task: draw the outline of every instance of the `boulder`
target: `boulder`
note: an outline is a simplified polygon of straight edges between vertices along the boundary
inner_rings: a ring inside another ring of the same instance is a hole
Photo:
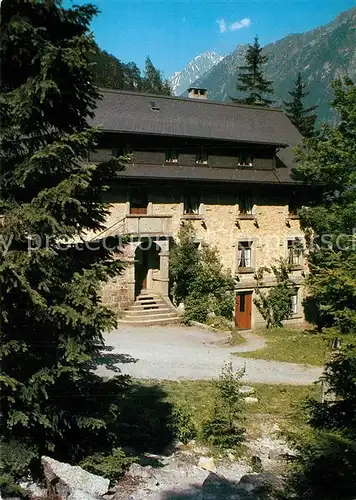
[[[205,480],[203,484],[202,491],[202,500],[239,500],[240,498],[237,489],[237,484],[229,481],[224,477],[211,472]]]
[[[86,493],[90,499],[89,495],[94,498],[102,496],[108,491],[110,480],[88,472],[78,466],[72,466],[69,464],[60,462],[44,455],[41,459],[42,465],[47,485],[48,493],[60,496],[62,500],[70,498],[70,496],[76,489]]]
[[[276,448],[274,449],[270,449],[268,453],[268,458],[274,460],[285,460],[288,458],[288,454],[286,453],[284,449],[280,448]]]
[[[137,463],[132,463],[129,468],[126,474],[128,476],[144,479],[151,479],[153,476],[152,466],[143,466]]]
[[[249,396],[248,396],[244,398],[245,403],[250,404],[255,404],[259,402],[258,398]]]
[[[278,477],[273,474],[267,473],[262,473],[260,474],[248,474],[242,477],[238,485],[238,489],[240,492],[244,492],[255,495],[264,495],[282,490],[284,485],[283,481]]]
[[[19,485],[22,489],[26,491],[30,497],[31,498],[36,498],[36,500],[42,498],[47,499],[48,495],[47,494],[47,490],[44,488],[33,482],[20,482]],[[1,500],[1,496],[0,499]]]
[[[98,498],[97,496],[93,496],[89,493],[85,491],[81,490],[73,490],[69,496],[68,495],[68,500],[97,500]]]
[[[179,440],[174,440],[166,446],[163,452],[163,455],[171,455],[176,451],[184,447],[184,444]]]
[[[200,456],[198,463],[198,467],[199,467],[210,472],[216,473],[216,466],[213,458],[209,457],[206,457],[202,456],[201,458]]]

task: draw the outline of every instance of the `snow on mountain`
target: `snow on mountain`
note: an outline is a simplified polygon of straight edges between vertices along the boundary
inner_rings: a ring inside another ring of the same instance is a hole
[[[189,86],[193,82],[199,78],[224,58],[225,57],[214,52],[206,52],[197,56],[192,60],[188,64],[183,70],[175,73],[169,78],[169,82],[173,90],[174,95],[181,95]]]

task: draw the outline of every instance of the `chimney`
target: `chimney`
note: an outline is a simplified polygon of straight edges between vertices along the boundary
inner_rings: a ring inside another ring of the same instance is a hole
[[[208,96],[208,90],[206,89],[195,87],[191,87],[189,88],[188,89],[188,97],[190,98],[199,99],[203,99],[207,100]]]

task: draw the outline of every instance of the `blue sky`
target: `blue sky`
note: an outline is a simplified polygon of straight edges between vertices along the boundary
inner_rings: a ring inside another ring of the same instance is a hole
[[[135,61],[142,69],[147,54],[167,78],[174,72],[180,70],[195,56],[206,51],[215,51],[222,54],[232,52],[238,44],[251,42],[254,36],[259,34],[262,45],[278,40],[291,33],[302,32],[327,23],[343,11],[355,6],[355,0],[247,0],[243,1],[219,0],[212,1],[203,0],[90,0],[102,11],[92,24],[92,28],[99,46],[117,57],[124,62]],[[76,4],[88,3],[84,0],[74,0]],[[72,4],[71,0],[65,0],[65,6]]]

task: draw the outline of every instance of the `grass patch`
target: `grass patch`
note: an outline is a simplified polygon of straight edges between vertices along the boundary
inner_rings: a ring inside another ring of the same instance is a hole
[[[258,403],[246,406],[246,425],[248,437],[253,438],[259,437],[261,430],[261,424],[265,425],[278,423],[281,429],[292,426],[302,427],[306,421],[306,415],[302,407],[303,402],[310,397],[320,400],[320,386],[303,386],[256,384],[249,384],[255,388],[255,395],[259,399]],[[166,395],[166,401],[175,406],[181,404],[187,404],[192,414],[194,420],[199,430],[211,414],[213,407],[215,391],[214,381],[154,381],[155,385],[159,386]]]
[[[231,331],[231,338],[229,344],[232,346],[240,345],[246,343],[246,340],[241,334],[238,330],[235,329]]]
[[[232,346],[239,345],[245,343],[246,341],[245,339],[235,327],[232,321],[220,316],[215,316],[213,317],[208,317],[206,321],[207,325],[220,331],[226,331],[231,334],[231,338],[229,344]]]
[[[236,355],[249,358],[271,360],[321,366],[329,359],[331,338],[330,335],[315,333],[309,330],[300,330],[284,328],[278,328],[274,329],[269,329],[258,330],[254,333],[264,336],[266,340],[266,347],[253,352],[233,353]]]

